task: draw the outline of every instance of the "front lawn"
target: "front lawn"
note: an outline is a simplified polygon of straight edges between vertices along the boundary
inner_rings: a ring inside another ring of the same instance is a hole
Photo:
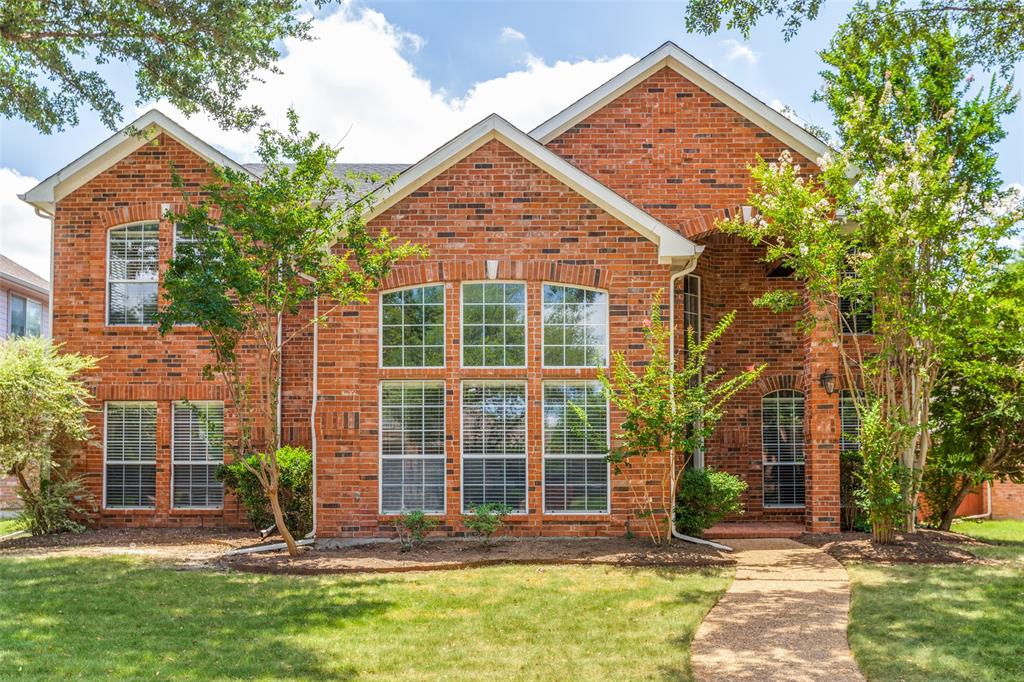
[[[1002,544],[998,547],[968,547],[980,556],[1000,561],[999,565],[937,565],[883,566],[863,564],[848,566],[853,588],[849,639],[862,671],[870,681],[999,681],[1024,680],[1024,658],[1021,654],[1021,644],[1024,640],[1024,618],[1020,617],[1024,598],[1024,522],[983,522],[958,523],[952,530]]]
[[[262,576],[201,570],[184,571],[132,558],[0,559],[0,678],[173,679],[339,679],[406,680],[439,679],[690,679],[689,645],[698,624],[729,584],[727,569],[689,570],[567,566],[513,566],[437,572],[330,577]]]

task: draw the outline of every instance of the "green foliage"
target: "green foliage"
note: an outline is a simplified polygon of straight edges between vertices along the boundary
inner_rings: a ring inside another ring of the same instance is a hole
[[[503,527],[505,518],[512,512],[512,508],[504,504],[488,503],[475,506],[470,511],[470,515],[465,517],[463,523],[472,533],[483,539],[485,544],[490,544],[495,534]]]
[[[735,313],[726,314],[700,342],[689,329],[684,363],[677,367],[668,354],[672,330],[662,322],[660,299],[657,295],[652,303],[650,315],[644,322],[644,339],[650,357],[641,374],[636,373],[622,352],[613,353],[611,375],[599,369],[598,374],[609,402],[624,415],[607,458],[618,474],[628,474],[638,518],[645,526],[648,534],[655,542],[670,535],[673,510],[659,510],[645,488],[651,473],[642,469],[642,462],[652,456],[674,455],[688,461],[712,433],[725,413],[725,406],[737,393],[748,387],[758,378],[764,367],[751,368],[729,379],[724,369],[705,372],[707,352],[721,337],[733,321]],[[668,466],[660,466],[661,475],[665,478],[663,488],[672,501],[677,482]],[[574,405],[580,420],[586,422],[586,412]],[[664,529],[660,524],[659,518],[665,521]]]
[[[861,485],[854,493],[857,503],[864,511],[871,526],[875,541],[884,544],[892,541],[894,531],[913,508],[908,493],[912,485],[912,476],[909,468],[903,465],[898,457],[899,441],[909,439],[910,431],[905,425],[891,423],[882,416],[882,400],[875,399],[870,401],[868,407],[860,413],[861,425],[859,441],[862,460],[858,475]],[[898,447],[892,447],[895,438]]]
[[[396,526],[403,551],[409,551],[424,540],[432,529],[438,525],[439,521],[428,516],[423,511],[412,511],[402,514],[396,521]]]
[[[309,21],[298,17],[302,5],[294,0],[223,0],[213,3],[190,0],[165,0],[139,3],[128,0],[78,0],[66,3],[34,2],[0,3],[0,114],[24,119],[45,135],[77,125],[79,108],[88,107],[96,111],[105,125],[114,128],[124,111],[113,90],[89,64],[127,62],[133,67],[139,102],[165,99],[188,115],[205,110],[223,126],[249,128],[263,113],[259,107],[239,104],[246,89],[261,71],[274,71],[283,39],[309,39]]]
[[[87,528],[80,522],[91,513],[97,511],[93,497],[84,484],[82,477],[61,478],[59,474],[39,481],[39,493],[27,493],[23,490],[18,491],[24,505],[19,518],[24,529],[34,535],[64,532],[82,533]]]
[[[304,536],[312,530],[313,512],[312,487],[312,457],[309,451],[303,448],[286,446],[277,451],[276,459],[280,472],[280,497],[282,509],[289,530],[296,536]],[[257,466],[256,455],[251,455],[248,462],[236,461],[219,467],[216,476],[227,488],[238,496],[255,528],[261,530],[273,525],[275,520],[265,491],[254,471]]]
[[[727,516],[741,514],[745,511],[741,499],[748,485],[740,478],[727,472],[705,469],[687,469],[680,478],[676,504],[676,528],[684,534],[699,536]]]
[[[921,488],[926,503],[925,520],[928,525],[939,528],[943,528],[946,517],[953,513],[962,501],[966,493],[989,478],[981,468],[976,465],[975,456],[968,452],[955,451],[948,447],[937,447],[933,450],[923,474]]]

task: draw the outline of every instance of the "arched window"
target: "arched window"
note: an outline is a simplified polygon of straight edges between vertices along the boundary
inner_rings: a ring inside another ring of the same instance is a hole
[[[107,299],[107,325],[149,325],[156,323],[158,289],[159,251],[159,226],[156,222],[115,227],[108,232]]]
[[[765,395],[762,400],[763,503],[765,507],[800,507],[804,505],[805,493],[804,470],[804,394],[794,390],[780,390]]]

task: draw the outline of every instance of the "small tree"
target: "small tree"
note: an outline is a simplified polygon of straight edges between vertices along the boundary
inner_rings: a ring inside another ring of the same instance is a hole
[[[259,177],[221,166],[212,167],[214,179],[195,195],[186,189],[185,181],[176,175],[175,183],[183,192],[186,208],[169,216],[187,242],[171,259],[164,281],[168,303],[159,314],[161,334],[171,333],[176,323],[194,324],[210,336],[213,360],[204,370],[208,378],[218,378],[226,389],[236,415],[235,455],[253,469],[270,502],[277,528],[293,556],[299,552],[283,516],[279,498],[279,469],[277,464],[280,372],[284,349],[313,325],[322,324],[341,306],[365,302],[399,260],[423,253],[423,249],[408,244],[396,245],[386,230],[373,235],[363,221],[363,207],[372,197],[357,195],[353,178],[338,179],[332,171],[339,149],[321,141],[316,133],[299,133],[297,115],[291,110],[286,134],[265,128],[259,133],[258,155],[265,168]],[[282,334],[283,317],[296,315],[317,299],[328,302],[325,309]],[[257,465],[248,464],[255,453]]]
[[[67,512],[79,510],[78,504],[70,498],[80,496],[79,486],[66,480],[51,484],[46,480],[51,470],[65,466],[73,449],[88,438],[90,431],[86,418],[91,395],[81,380],[81,375],[95,368],[98,360],[88,356],[60,353],[59,348],[46,339],[34,337],[0,340],[0,471],[17,479],[26,514],[33,529],[44,532],[68,526]],[[53,472],[65,480],[64,472]]]
[[[635,373],[622,352],[614,353],[610,375],[600,370],[598,374],[609,402],[623,413],[624,417],[607,458],[618,474],[625,474],[640,519],[651,539],[657,543],[671,541],[677,486],[689,458],[702,447],[724,414],[725,405],[739,392],[748,387],[760,376],[765,366],[748,369],[728,379],[724,369],[705,374],[706,354],[731,325],[735,313],[727,314],[703,340],[698,341],[692,330],[688,330],[686,358],[681,367],[676,367],[669,353],[669,344],[673,330],[662,323],[659,294],[652,301],[650,316],[644,322],[644,339],[650,358],[641,374]],[[651,475],[642,465],[653,456],[669,456],[669,466],[660,466],[660,488],[667,508],[662,508],[657,498],[649,492],[648,485]],[[581,421],[586,424],[586,413],[578,406],[573,406]]]

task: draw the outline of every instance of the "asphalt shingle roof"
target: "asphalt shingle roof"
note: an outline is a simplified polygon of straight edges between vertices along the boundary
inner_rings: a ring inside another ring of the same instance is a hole
[[[384,181],[408,168],[411,164],[367,163],[341,163],[334,166],[334,172],[335,176],[342,179],[347,177],[350,173],[360,177],[353,179],[354,195],[359,196],[379,186]],[[264,164],[248,163],[243,166],[259,177],[265,168]],[[375,176],[379,176],[377,182],[362,178],[366,176]],[[335,201],[341,198],[340,194],[333,197]]]
[[[9,279],[14,279],[32,286],[48,290],[50,282],[7,257],[0,254],[0,274]]]

